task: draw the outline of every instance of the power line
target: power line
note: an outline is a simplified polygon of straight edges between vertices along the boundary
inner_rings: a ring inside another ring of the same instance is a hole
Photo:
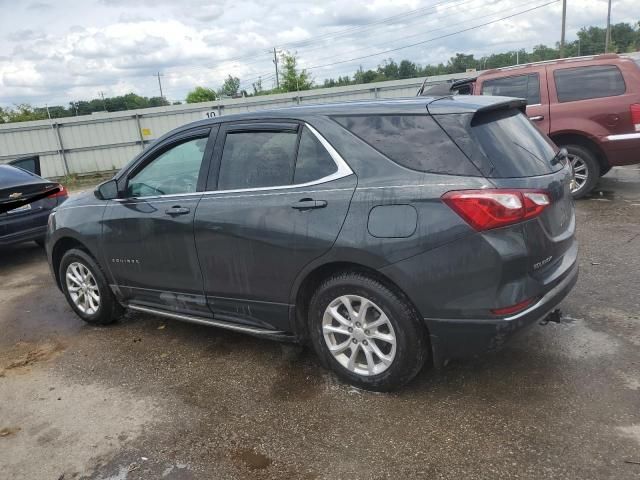
[[[476,29],[511,18],[533,11],[558,2],[560,0],[552,0],[552,1],[497,19],[443,35],[435,37],[422,41],[394,48],[381,52],[330,63],[322,65],[315,65],[305,69],[310,70],[341,64],[342,64],[373,57],[386,54],[424,44],[437,40],[445,38]]]

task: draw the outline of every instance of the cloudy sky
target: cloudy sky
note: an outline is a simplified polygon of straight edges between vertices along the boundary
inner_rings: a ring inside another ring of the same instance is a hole
[[[358,67],[373,68],[385,58],[407,58],[422,64],[444,62],[456,52],[483,54],[532,46],[541,43],[552,45],[560,38],[561,1],[473,30],[455,33],[545,4],[551,0],[335,0],[298,2],[289,0],[234,1],[214,0],[0,0],[0,105],[8,106],[26,102],[36,105],[65,104],[69,101],[96,98],[101,90],[107,96],[132,92],[149,96],[159,95],[156,73],[161,71],[164,94],[169,100],[182,100],[194,85],[218,88],[228,73],[240,77],[243,87],[250,91],[252,82],[262,76],[264,87],[271,87],[273,80],[273,47],[297,52],[301,65],[310,69],[316,83],[322,83],[324,78],[353,73]],[[574,0],[568,2],[567,37],[571,41],[582,26],[606,24],[607,0]],[[612,22],[636,22],[640,17],[640,0],[613,0]],[[388,52],[393,49],[425,41],[416,46]]]

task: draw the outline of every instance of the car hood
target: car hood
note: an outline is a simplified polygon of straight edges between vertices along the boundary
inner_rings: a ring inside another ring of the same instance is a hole
[[[8,211],[36,201],[60,191],[60,185],[42,178],[25,170],[7,165],[0,165],[0,214]]]

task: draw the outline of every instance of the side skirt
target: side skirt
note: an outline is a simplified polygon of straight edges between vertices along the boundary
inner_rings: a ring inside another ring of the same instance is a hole
[[[132,304],[126,306],[132,310],[178,320],[202,325],[218,327],[224,329],[236,331],[263,338],[281,341],[297,342],[295,335],[282,331],[272,330],[236,324],[224,321],[166,311],[158,309]]]

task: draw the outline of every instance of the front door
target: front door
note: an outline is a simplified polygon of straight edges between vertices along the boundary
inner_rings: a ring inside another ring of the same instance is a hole
[[[196,211],[195,225],[196,245],[202,268],[205,294],[216,319],[288,331],[289,297],[294,279],[304,266],[330,249],[337,237],[346,215],[356,183],[355,175],[321,135],[311,127],[301,123],[280,121],[276,123],[229,124],[221,128],[212,165],[218,166],[219,171],[210,176],[209,190],[216,190],[205,194]]]
[[[194,244],[193,223],[196,208],[202,196],[201,188],[215,140],[215,134],[208,128],[183,133],[166,141],[147,156],[128,174],[123,198],[111,201],[105,211],[102,236],[102,248],[105,253],[105,261],[121,293],[129,303],[154,307],[183,313],[206,314],[210,312],[203,297],[202,278]]]

